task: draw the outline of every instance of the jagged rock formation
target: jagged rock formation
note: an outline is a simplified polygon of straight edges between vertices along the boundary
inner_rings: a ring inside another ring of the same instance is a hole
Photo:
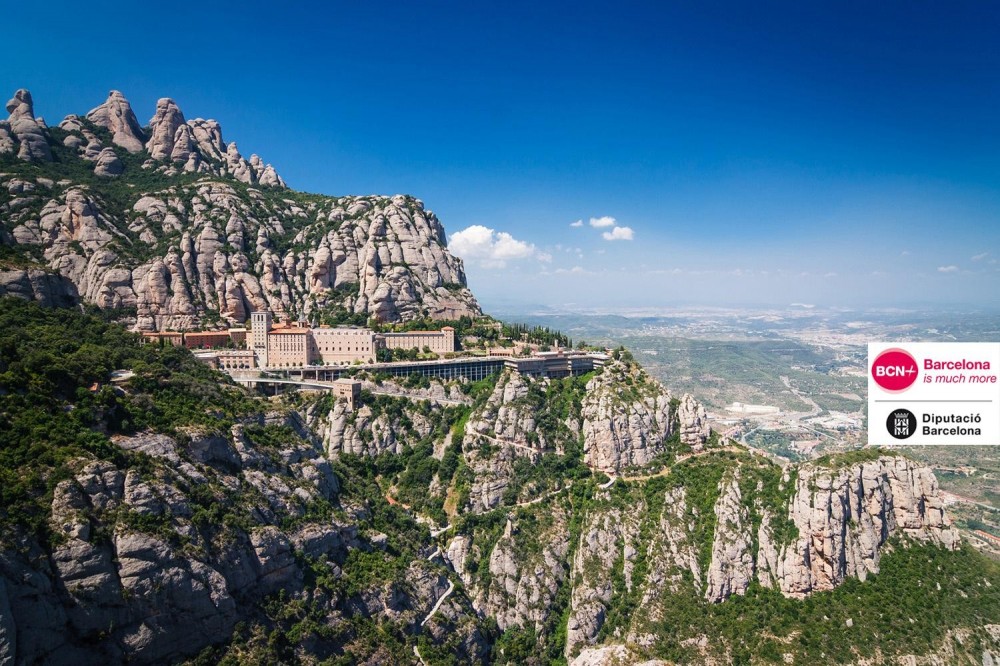
[[[121,175],[124,170],[124,166],[113,150],[109,148],[104,148],[96,155],[94,170],[95,175],[106,177],[116,177]]]
[[[461,576],[476,610],[495,619],[502,630],[529,627],[535,632],[542,633],[551,611],[553,601],[567,574],[563,564],[569,551],[568,517],[563,509],[556,508],[533,525],[531,531],[523,530],[516,520],[509,518],[501,536],[495,543],[479,545],[467,536],[456,537],[448,545],[446,556],[452,567]],[[484,556],[484,548],[488,548],[488,584],[480,584],[481,576],[473,575],[471,568]]]
[[[850,577],[862,579],[878,571],[882,545],[894,533],[953,549],[959,545],[959,535],[946,515],[936,479],[930,469],[917,466],[906,458],[882,456],[876,460],[838,470],[808,465],[800,468],[788,516],[798,530],[799,536],[792,544],[781,546],[774,544],[770,530],[770,516],[766,517],[759,531],[758,576],[763,586],[776,586],[785,596],[801,597],[812,592],[831,589]]]
[[[281,177],[255,154],[245,160],[234,142],[226,143],[216,120],[187,120],[172,99],[160,99],[147,132],[140,127],[127,100],[117,91],[85,117],[66,116],[55,135],[34,120],[30,93],[20,90],[8,106],[12,116],[0,129],[0,160],[5,152],[27,162],[51,160],[49,139],[64,160],[82,159],[99,178],[143,182],[147,189],[135,191],[123,208],[121,199],[104,193],[100,183],[18,176],[15,161],[0,179],[7,192],[0,197],[1,240],[32,260],[44,263],[73,282],[84,300],[104,308],[135,308],[138,329],[183,329],[224,322],[243,323],[250,311],[259,309],[310,314],[332,307],[389,321],[402,321],[424,316],[449,319],[481,312],[466,284],[462,263],[448,252],[444,230],[437,218],[412,197],[312,197],[287,191]],[[157,174],[159,185],[149,190],[145,169]],[[149,155],[139,169],[131,156]],[[285,193],[278,197],[263,194],[276,188]]]
[[[678,464],[692,471],[707,464],[718,471],[718,481],[701,480],[701,489],[676,482],[656,497],[640,491],[619,495],[606,488],[594,494],[577,536],[566,540],[563,494],[543,503],[537,511],[522,508],[509,514],[503,532],[491,541],[488,532],[476,531],[451,538],[445,553],[479,611],[495,617],[502,629],[530,628],[544,642],[559,607],[540,613],[560,586],[569,586],[564,655],[569,660],[585,654],[583,663],[621,653],[611,644],[602,652],[600,641],[625,642],[636,648],[657,642],[655,631],[674,603],[691,603],[691,593],[709,603],[725,603],[731,596],[745,594],[755,579],[794,598],[840,585],[849,576],[861,578],[876,571],[882,547],[893,535],[954,549],[957,535],[944,515],[931,472],[903,458],[890,457],[850,464],[839,470],[805,466],[796,480],[786,472],[784,483],[790,499],[779,515],[773,503],[761,503],[760,471],[773,469],[743,453],[744,461],[734,463],[710,450]],[[799,526],[800,534],[784,546],[777,545],[774,530],[778,520]],[[716,654],[707,636],[692,636],[686,643],[709,663]],[[702,508],[707,490],[712,489],[708,512]],[[631,616],[616,615],[622,607],[635,609]],[[552,560],[565,553],[563,569]],[[862,551],[853,543],[871,545],[871,551]],[[760,531],[751,529],[760,520]],[[532,521],[545,519],[541,527]]]
[[[164,663],[195,654],[203,647],[226,641],[237,622],[251,619],[267,594],[307,595],[303,557],[327,563],[336,576],[349,550],[372,547],[350,522],[305,520],[306,509],[320,500],[336,501],[338,480],[316,447],[307,441],[286,445],[278,459],[256,446],[240,424],[229,437],[191,432],[183,444],[165,435],[146,434],[116,440],[123,450],[140,452],[164,464],[154,476],[120,468],[107,461],[80,462],[75,477],[58,483],[53,494],[50,525],[62,537],[50,554],[51,569],[39,565],[45,554],[30,541],[0,554],[0,660],[19,663]],[[346,613],[373,616],[415,627],[448,587],[447,579],[427,561],[417,560],[407,570],[407,589],[372,589],[351,599],[311,597],[325,606],[332,622]],[[206,510],[204,493],[192,500],[192,488],[211,482],[213,490],[245,488],[257,498],[251,511],[254,528],[233,527],[229,537],[213,536],[200,513]],[[468,610],[457,600],[439,610],[446,621],[428,627],[444,641],[449,623],[468,623]],[[473,627],[466,637],[467,658],[481,657],[487,645]],[[302,427],[293,417],[276,414],[266,416],[264,423]],[[278,523],[297,517],[290,530]]]
[[[677,418],[679,425],[680,438],[681,442],[689,446],[695,451],[700,451],[709,437],[710,430],[705,409],[691,394],[683,395],[677,408]]]
[[[698,556],[699,548],[693,534],[693,524],[700,516],[688,506],[685,487],[676,487],[665,491],[663,509],[659,516],[655,517],[656,532],[661,537],[652,539],[646,548],[647,557],[651,563],[645,587],[640,601],[640,611],[650,619],[658,619],[661,613],[658,601],[668,593],[675,594],[681,590],[686,572],[690,572],[692,583],[697,592],[702,588],[702,572]]]
[[[720,484],[720,494],[714,508],[716,523],[711,554],[711,564],[705,576],[706,584],[705,598],[712,602],[721,602],[735,594],[744,595],[752,580],[754,573],[754,562],[752,558],[749,508],[741,496],[738,470],[731,479],[724,479]]]
[[[619,560],[626,594],[641,582],[633,579],[634,566],[638,552],[634,546],[637,541],[641,511],[624,512],[616,507],[609,511],[596,514],[584,528],[573,559],[572,578],[573,584],[568,621],[565,653],[568,658],[584,647],[594,644],[605,619],[614,591],[612,575]]]
[[[197,652],[200,646],[221,642],[249,609],[245,603],[284,588],[291,592],[302,588],[302,570],[292,556],[294,548],[316,549],[312,544],[323,544],[320,554],[333,556],[358,542],[350,526],[312,523],[289,535],[270,524],[279,515],[302,515],[310,502],[335,497],[338,483],[327,462],[307,444],[288,449],[280,467],[261,453],[238,431],[231,440],[193,433],[186,447],[163,435],[143,435],[118,440],[117,445],[167,463],[154,479],[105,461],[81,462],[75,478],[59,482],[53,495],[50,524],[63,538],[50,554],[54,569],[48,572],[34,568],[40,553],[33,549],[0,553],[0,569],[18,638],[17,655],[22,662],[89,663],[96,656],[87,641],[110,630],[98,648],[108,662],[160,663]],[[210,478],[237,488],[237,472],[259,493],[264,502],[255,508],[261,527],[218,549],[199,527],[187,489]],[[164,526],[155,532],[127,527],[131,524]],[[119,524],[112,534],[99,535],[102,524]]]
[[[602,471],[615,472],[625,468],[643,466],[665,450],[665,442],[672,432],[670,404],[671,396],[669,392],[634,364],[618,362],[609,365],[588,384],[586,397],[583,404],[584,459],[587,464]]]
[[[392,381],[374,382],[364,379],[361,387],[383,397],[398,399],[398,413],[393,415],[367,404],[351,412],[344,401],[321,399],[308,402],[300,408],[309,427],[318,435],[329,458],[333,459],[344,453],[373,457],[388,452],[400,454],[408,445],[413,445],[434,432],[442,412],[440,401],[468,403],[468,399],[455,384],[447,385],[436,381],[426,388],[409,388]],[[414,401],[428,400],[428,416],[414,408]]]
[[[177,147],[176,161],[186,161],[192,150],[191,127],[187,125],[182,112],[173,100],[168,98],[160,98],[157,103],[156,111],[149,122],[149,139],[145,147],[153,160],[163,161],[172,159],[175,155],[174,151]],[[182,126],[188,128],[178,136],[178,132]]]
[[[374,414],[371,406],[363,405],[355,413],[348,410],[345,402],[338,401],[329,412],[324,423],[318,425],[328,457],[334,458],[343,453],[374,457],[387,452],[400,454],[406,445],[413,444],[430,434],[433,429],[433,423],[419,413],[408,415],[405,424],[401,417],[394,417],[386,413]]]
[[[112,90],[104,103],[90,111],[85,118],[91,122],[110,131],[112,135],[112,142],[133,154],[142,151],[144,143],[144,135],[129,102],[120,91]]]
[[[72,307],[78,303],[78,297],[74,284],[60,275],[35,269],[15,269],[11,270],[0,270],[0,297],[7,296],[13,296],[39,302],[42,306],[51,307]]]
[[[543,451],[555,449],[554,443],[547,440],[546,433],[537,431],[536,422],[538,402],[529,398],[534,388],[536,398],[539,387],[544,381],[525,377],[514,371],[505,371],[498,380],[494,389],[486,401],[470,415],[462,444],[463,456],[471,472],[470,509],[476,512],[491,510],[501,504],[514,476],[514,465],[519,458],[526,458],[534,462]]]
[[[9,114],[6,124],[0,124],[0,153],[13,151],[17,146],[17,157],[22,160],[48,162],[53,158],[44,134],[44,123],[35,118],[32,97],[29,91],[20,88],[5,106]]]

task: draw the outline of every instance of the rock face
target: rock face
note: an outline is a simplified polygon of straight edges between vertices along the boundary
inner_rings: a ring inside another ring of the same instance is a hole
[[[51,152],[44,134],[44,124],[34,117],[33,101],[30,92],[20,88],[6,104],[6,109],[9,115],[6,125],[0,125],[0,153],[13,151],[16,141],[18,158],[23,160],[47,162],[52,160]]]
[[[415,444],[432,432],[432,423],[420,413],[409,414],[405,420],[400,417],[393,417],[385,413],[374,413],[371,406],[363,405],[355,412],[349,412],[344,401],[338,401],[322,423],[318,424],[328,457],[335,458],[344,453],[373,457],[385,453],[402,453],[406,446]],[[408,400],[400,399],[402,405],[408,405]]]
[[[681,442],[689,446],[695,451],[700,451],[708,439],[710,432],[710,428],[704,407],[690,394],[685,394],[681,399],[677,409],[677,418]]]
[[[583,647],[594,644],[606,617],[608,607],[615,592],[612,575],[620,560],[625,590],[618,590],[618,594],[627,594],[642,581],[634,581],[632,575],[638,553],[635,546],[639,528],[639,517],[644,507],[636,507],[640,510],[626,514],[617,508],[594,515],[584,528],[573,560],[572,575],[573,584],[567,630],[565,655],[569,658]]]
[[[183,440],[152,433],[113,438],[116,447],[146,458],[143,470],[119,467],[108,461],[75,461],[73,477],[59,482],[52,493],[49,527],[58,537],[44,547],[25,535],[15,544],[6,533],[0,546],[0,663],[143,664],[175,663],[230,639],[237,624],[267,621],[266,599],[306,604],[325,619],[335,638],[313,636],[303,649],[323,660],[344,647],[345,620],[375,618],[378,624],[395,623],[403,633],[423,632],[422,640],[448,645],[464,662],[482,662],[489,648],[467,599],[458,595],[441,599],[451,586],[441,567],[421,557],[410,562],[399,583],[357,580],[350,595],[317,587],[308,577],[319,572],[334,579],[341,577],[349,551],[377,552],[385,547],[386,536],[364,538],[348,514],[317,519],[310,510],[339,501],[337,476],[297,416],[274,411],[235,425],[229,435],[187,429]],[[302,434],[304,438],[286,438],[279,450],[256,444],[250,429],[271,426]]]
[[[893,535],[955,549],[959,538],[945,515],[932,472],[904,458],[886,456],[833,469],[810,465],[786,470],[784,482],[792,493],[782,516],[765,510],[742,479],[748,468],[738,465],[728,467],[719,480],[711,510],[714,518],[707,533],[711,548],[706,552],[703,532],[707,516],[689,499],[687,485],[674,485],[658,498],[642,492],[617,498],[608,491],[594,495],[572,558],[565,655],[570,662],[577,653],[585,663],[616,652],[615,641],[641,646],[656,637],[646,633],[663,619],[667,604],[686,603],[691,588],[709,603],[723,603],[734,595],[744,595],[756,577],[764,587],[776,588],[786,596],[800,598],[817,591],[833,589],[848,577],[863,578],[876,571],[885,541]],[[775,523],[786,519],[797,527],[800,533],[785,545],[775,543]],[[620,598],[632,599],[632,617],[614,617],[610,609],[621,606]],[[692,640],[690,646],[709,658],[702,640]],[[607,621],[618,627],[606,635],[601,631]],[[598,636],[605,636],[604,652],[599,646]],[[762,513],[759,531],[751,528]]]
[[[178,143],[177,139],[180,138],[180,148],[187,153],[178,152],[178,161],[186,161],[191,149],[188,145],[190,128],[184,135],[178,137],[178,132],[182,126],[186,125],[182,112],[173,100],[168,98],[160,98],[157,103],[156,111],[149,123],[150,137],[145,147],[153,160],[167,160],[172,158],[173,152]]]
[[[95,166],[94,170],[96,175],[104,177],[116,177],[122,174],[124,170],[124,166],[121,161],[111,148],[104,148],[98,155],[95,161]]]
[[[555,596],[566,577],[564,562],[569,551],[568,516],[562,509],[556,508],[534,524],[530,533],[514,520],[509,519],[501,537],[493,544],[478,544],[467,536],[456,537],[449,544],[446,555],[448,561],[461,577],[476,610],[481,613],[495,618],[500,629],[528,628],[542,634],[549,616]],[[483,557],[488,547],[488,584],[480,585],[480,578],[471,573],[472,564]]]
[[[514,477],[514,466],[519,459],[525,458],[534,463],[545,450],[554,450],[546,440],[544,433],[537,432],[536,423],[537,414],[529,397],[532,386],[542,384],[544,380],[535,380],[511,371],[506,371],[500,376],[492,393],[482,406],[470,415],[462,444],[463,456],[472,473],[469,507],[473,512],[488,511],[500,505]]]
[[[665,441],[672,432],[670,413],[671,394],[634,364],[616,362],[606,366],[604,372],[596,377],[588,385],[583,407],[584,460],[591,466],[604,472],[617,472],[625,468],[645,465],[665,450]]]
[[[85,118],[91,122],[110,131],[113,143],[132,153],[142,152],[145,141],[144,134],[128,101],[120,91],[112,90],[104,103],[90,111]]]
[[[10,192],[9,201],[0,201],[5,241],[34,261],[42,261],[74,283],[83,300],[105,308],[137,308],[136,327],[145,330],[203,327],[206,312],[232,324],[242,323],[254,309],[311,314],[328,307],[395,322],[426,316],[447,320],[481,312],[466,284],[463,263],[448,252],[444,229],[433,214],[413,197],[307,197],[290,192],[284,197],[264,197],[261,189],[286,187],[277,172],[255,155],[245,160],[234,142],[226,143],[216,120],[187,120],[172,99],[160,99],[146,138],[124,96],[113,90],[107,101],[82,118],[68,115],[58,126],[66,135],[59,149],[92,164],[96,175],[130,182],[125,152],[150,155],[142,166],[160,177],[163,187],[147,192],[138,189],[124,209],[115,197],[104,197],[100,187],[0,173],[0,184]],[[8,106],[12,118],[0,127],[0,152],[16,152],[26,162],[52,159],[43,126],[34,121],[30,93],[19,90]],[[203,180],[175,180],[183,173],[205,174]],[[101,128],[111,133],[113,146],[102,144]]]
[[[252,610],[253,601],[281,589],[293,594],[302,587],[302,570],[293,557],[294,539],[269,523],[279,515],[303,515],[310,502],[336,499],[337,483],[328,462],[308,444],[289,445],[282,464],[260,455],[235,432],[236,449],[222,437],[220,445],[232,451],[226,464],[196,454],[212,447],[194,432],[187,445],[203,462],[192,463],[177,442],[160,434],[118,439],[119,446],[168,463],[155,478],[102,461],[80,464],[75,477],[57,484],[52,499],[50,526],[64,537],[55,543],[50,556],[53,569],[38,568],[32,549],[0,551],[0,610],[4,610],[0,633],[15,628],[17,662],[83,663],[105,662],[162,663],[199,652],[200,647],[226,640],[236,623]],[[241,538],[212,542],[187,493],[192,484],[205,484],[210,477],[225,486],[238,487],[237,473],[260,494],[261,502],[254,510],[259,526]],[[309,524],[307,529],[324,534],[330,556],[342,555],[354,537],[349,529],[333,524]]]
[[[850,576],[863,580],[870,574],[878,572],[882,546],[892,534],[902,534],[914,539],[934,543],[953,550],[959,545],[959,535],[946,515],[935,477],[929,468],[918,466],[905,458],[883,456],[876,460],[836,470],[806,465],[800,469],[789,513],[800,536],[788,546],[775,546],[769,533],[769,520],[762,523],[759,536],[758,575],[762,585],[776,587],[786,596],[801,597],[815,591],[832,589]]]
[[[750,529],[749,508],[741,496],[738,473],[731,478],[720,483],[720,496],[715,505],[716,525],[712,547],[711,564],[706,574],[705,598],[712,602],[720,602],[735,594],[744,595],[754,576],[754,563],[752,555],[752,536]]]
[[[42,305],[48,307],[71,307],[77,305],[79,301],[75,286],[60,275],[38,270],[29,270],[16,269],[12,270],[0,270],[0,297],[7,296],[14,296],[28,300],[37,301]]]

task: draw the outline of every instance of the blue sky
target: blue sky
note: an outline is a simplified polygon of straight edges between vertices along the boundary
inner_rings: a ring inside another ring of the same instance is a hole
[[[174,97],[188,117],[216,117],[244,154],[259,153],[296,189],[333,194],[412,193],[437,213],[466,259],[470,285],[487,306],[516,304],[661,306],[814,303],[826,305],[1000,304],[1000,39],[1000,7],[991,3],[900,2],[636,3],[427,2],[303,3],[201,3],[173,8],[113,3],[47,3],[45,13],[12,21],[6,34],[0,89],[29,88],[39,113],[51,122],[98,105],[112,88],[123,90],[144,123],[161,96]],[[591,219],[615,218],[611,226],[592,227]]]

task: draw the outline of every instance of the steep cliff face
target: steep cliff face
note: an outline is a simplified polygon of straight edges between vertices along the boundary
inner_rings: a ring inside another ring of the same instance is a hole
[[[545,514],[523,520],[515,515],[508,516],[498,529],[459,535],[450,540],[445,551],[446,560],[460,577],[476,610],[483,615],[495,618],[499,628],[510,634],[519,633],[536,638],[543,645],[555,629],[554,622],[558,616],[557,596],[567,577],[566,560],[570,551],[569,516],[564,505],[548,505]]]
[[[0,123],[0,152],[16,153],[18,158],[25,161],[46,162],[51,161],[52,154],[44,135],[45,124],[41,119],[34,116],[33,100],[29,91],[20,88],[6,104],[6,109],[10,115],[5,123]]]
[[[46,307],[71,307],[77,304],[79,300],[75,285],[61,275],[36,269],[12,269],[8,270],[0,270],[0,297],[11,296],[37,302]]]
[[[788,514],[800,536],[790,545],[778,546],[773,541],[770,516],[766,516],[759,530],[758,575],[763,586],[774,586],[787,596],[801,597],[812,592],[831,589],[850,577],[861,579],[878,572],[882,546],[891,535],[902,534],[915,540],[933,543],[954,550],[959,544],[958,534],[945,513],[935,477],[929,468],[917,466],[905,458],[881,457],[876,460],[838,470],[809,465],[800,468]],[[740,555],[746,557],[746,547]]]
[[[619,584],[625,588],[618,592],[631,593],[642,581],[636,581],[633,576],[638,551],[636,547],[641,518],[646,506],[638,506],[627,512],[616,507],[606,512],[595,513],[583,527],[572,565],[572,587],[566,633],[566,656],[570,657],[584,647],[594,644],[605,621],[615,590],[613,576],[620,570]]]
[[[470,414],[461,443],[464,461],[468,468],[470,488],[467,506],[471,511],[480,512],[491,510],[501,505],[505,499],[510,503],[519,499],[516,493],[509,494],[516,475],[515,470],[518,464],[527,465],[536,464],[543,452],[555,453],[557,444],[555,433],[551,429],[542,430],[538,428],[537,419],[545,408],[544,394],[545,388],[544,381],[522,376],[514,371],[504,371],[488,398]],[[564,435],[571,436],[571,427],[564,424],[552,423]]]
[[[649,463],[657,455],[665,451],[665,442],[672,432],[670,401],[671,397],[669,392],[634,364],[612,363],[588,384],[586,397],[583,406],[584,459],[590,465],[603,471],[615,472],[628,467],[638,467]]]
[[[349,553],[378,551],[351,520],[308,518],[317,506],[337,501],[338,482],[327,461],[309,443],[286,444],[277,460],[238,428],[231,438],[195,435],[182,444],[167,436],[147,435],[119,439],[115,445],[165,463],[152,476],[105,461],[81,463],[76,476],[55,486],[49,524],[62,538],[48,554],[30,542],[0,553],[0,608],[5,608],[0,634],[15,638],[3,647],[21,663],[167,663],[230,640],[237,622],[255,622],[264,617],[263,605],[272,594],[305,601],[335,624],[350,616],[375,617],[415,630],[449,585],[433,563],[415,559],[406,573],[407,584],[382,587],[374,580],[356,580],[360,592],[341,594],[319,591],[308,578],[320,571],[335,578],[350,574]],[[469,624],[469,610],[459,602],[442,609],[449,622]],[[253,498],[246,518],[230,503],[229,494]],[[485,647],[481,636],[469,636],[467,659]],[[335,644],[310,650],[340,650]],[[210,515],[225,513],[224,525]],[[442,641],[450,637],[438,626]]]
[[[0,555],[0,567],[18,640],[16,653],[23,662],[91,663],[96,655],[92,642],[101,634],[97,650],[108,662],[163,663],[227,639],[237,621],[249,617],[253,602],[279,590],[301,592],[303,572],[292,551],[302,547],[318,556],[343,557],[348,546],[359,546],[353,527],[304,521],[296,530],[282,531],[273,525],[278,516],[304,516],[309,504],[336,498],[337,481],[326,461],[305,442],[286,449],[283,462],[276,465],[239,432],[230,439],[193,433],[184,446],[169,437],[151,434],[118,439],[116,445],[154,460],[155,475],[121,468],[109,461],[80,462],[74,477],[59,483],[54,490],[49,521],[53,531],[61,536],[47,556],[53,567],[38,567],[47,555],[29,541]],[[205,521],[208,503],[224,501],[212,491],[192,497],[192,491],[210,480],[221,487],[238,488],[245,484],[260,495],[252,510],[260,522],[252,529],[237,527],[223,535]]]
[[[587,386],[587,393],[582,405],[582,428],[584,439],[584,460],[591,467],[612,474],[628,468],[644,466],[667,451],[669,438],[676,433],[678,441],[686,448],[698,451],[706,444],[710,433],[704,408],[688,393],[676,402],[668,390],[629,358],[624,357],[607,365],[602,373],[594,377]]]
[[[502,505],[529,500],[553,488],[552,479],[536,478],[530,484],[516,483],[526,467],[537,467],[544,460],[561,460],[568,464],[611,473],[650,464],[656,457],[703,447],[709,436],[690,420],[683,423],[669,392],[627,357],[613,359],[594,376],[554,380],[533,378],[506,370],[499,378],[491,394],[473,409],[464,430],[462,445],[464,461],[468,467],[471,490],[467,507],[476,512],[488,511]],[[700,405],[689,396],[684,397],[690,413],[697,416]],[[688,431],[687,441],[682,441],[677,434]]]
[[[925,542],[951,552],[957,547],[956,534],[944,515],[930,471],[902,458],[885,456],[872,460],[845,463],[837,470],[816,466],[782,471],[749,454],[709,448],[672,465],[668,473],[643,480],[598,487],[564,489],[498,513],[488,513],[448,541],[444,556],[462,580],[477,610],[496,619],[500,628],[538,644],[539,650],[551,650],[557,629],[564,637],[560,651],[570,662],[579,655],[586,664],[621,654],[616,644],[628,643],[631,658],[658,653],[667,626],[683,652],[704,663],[727,663],[733,659],[733,646],[678,622],[694,617],[695,608],[733,603],[731,598],[749,594],[755,581],[791,599],[836,588],[850,576],[861,580],[878,571],[878,562],[889,538],[895,538],[903,549]],[[833,543],[869,543],[871,551],[832,547]],[[853,505],[857,511],[840,515],[829,507]],[[830,534],[848,535],[837,541]]]
[[[466,283],[462,262],[448,252],[444,228],[419,200],[407,196],[323,197],[289,191],[272,167],[255,155],[246,161],[233,142],[225,143],[218,123],[199,119],[187,121],[173,100],[161,99],[147,129],[140,127],[127,100],[117,91],[85,117],[69,116],[55,129],[35,122],[30,94],[21,90],[9,105],[11,119],[0,127],[0,241],[24,257],[49,266],[74,283],[82,299],[104,308],[135,308],[138,329],[180,329],[244,321],[253,309],[312,315],[337,311],[397,322],[426,316],[444,319],[481,313]]]

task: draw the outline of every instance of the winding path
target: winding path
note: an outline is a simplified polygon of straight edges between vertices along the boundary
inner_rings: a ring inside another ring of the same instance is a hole
[[[450,579],[448,588],[437,601],[430,611],[420,624],[421,627],[425,626],[426,624],[437,611],[448,596],[454,591],[455,587],[454,583]]]

